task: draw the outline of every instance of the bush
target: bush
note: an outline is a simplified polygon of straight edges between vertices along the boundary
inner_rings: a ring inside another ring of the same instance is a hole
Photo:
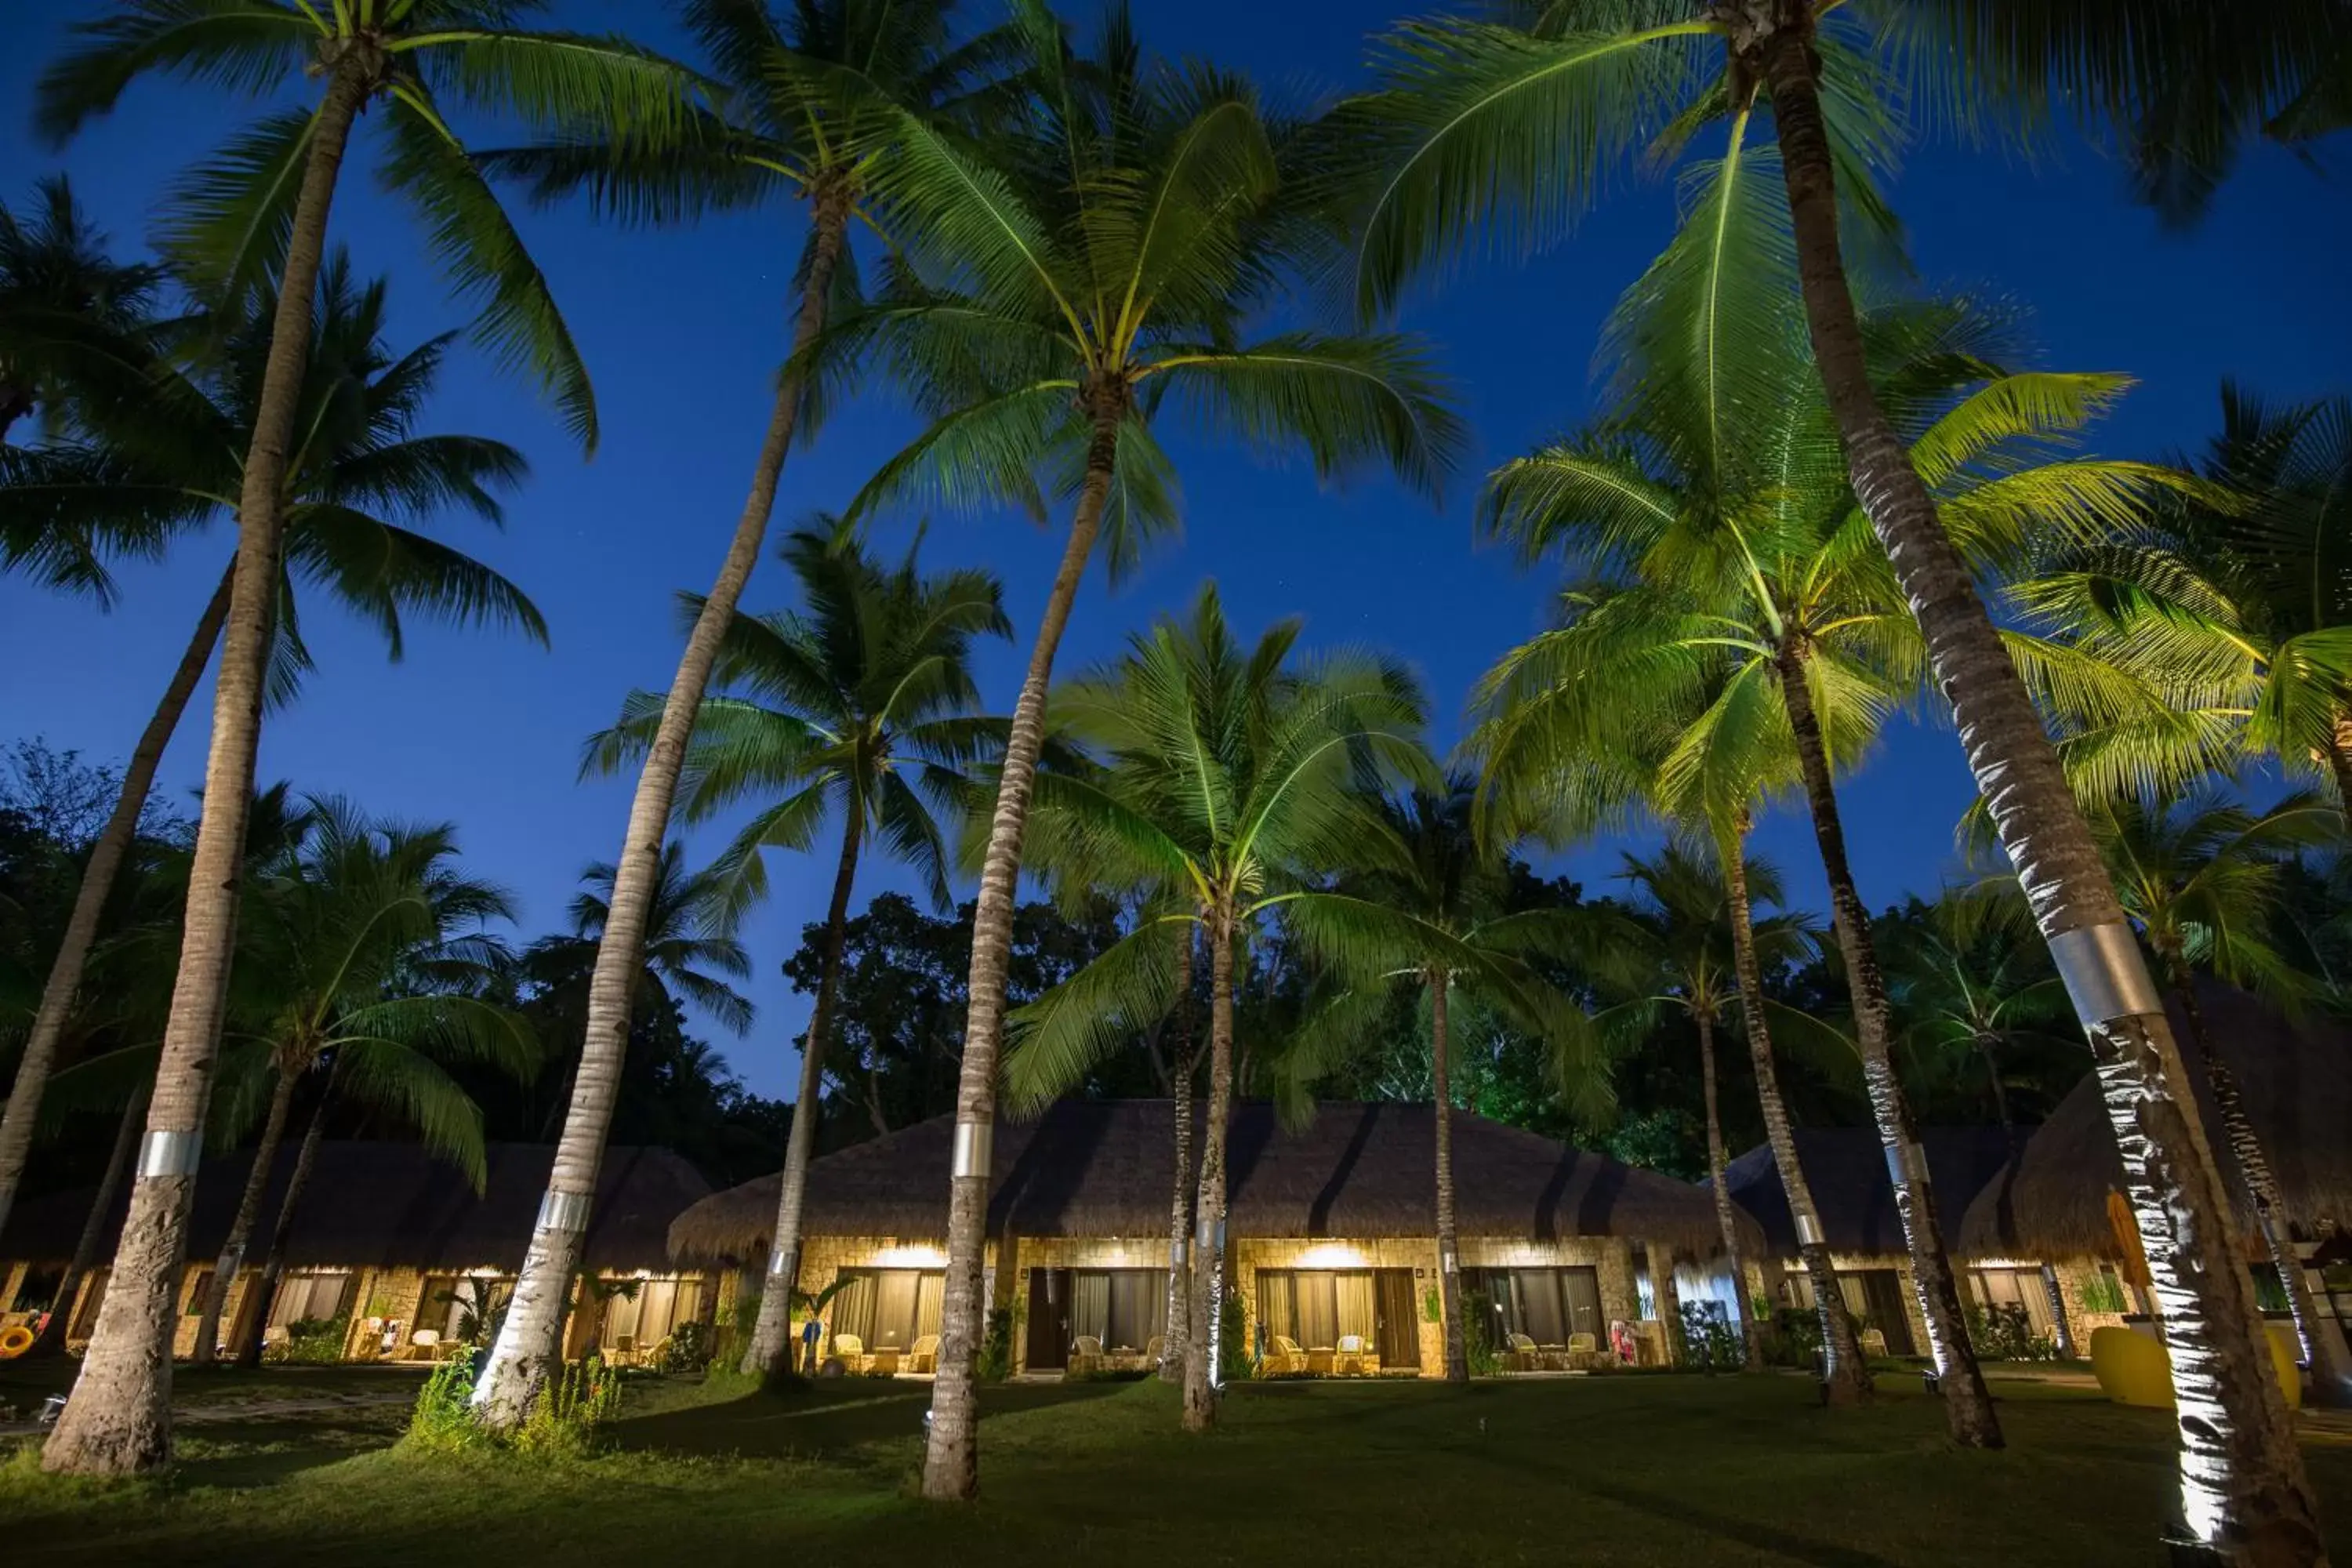
[[[2084,1312],[2123,1314],[2130,1310],[2122,1280],[2112,1273],[2102,1268],[2084,1280],[2080,1292],[2081,1308]],[[2347,1287],[2352,1287],[2352,1280],[2347,1280]]]
[[[1987,1308],[1971,1302],[1966,1310],[1967,1331],[1979,1356],[1990,1360],[2038,1362],[2058,1360],[2059,1351],[2053,1337],[2037,1333],[2024,1307],[2015,1304],[1997,1304]]]
[[[712,1328],[698,1321],[690,1320],[676,1325],[660,1348],[657,1370],[667,1373],[682,1374],[704,1371],[710,1365],[717,1349],[716,1336]]]
[[[428,1452],[455,1452],[489,1446],[490,1436],[474,1418],[470,1404],[477,1352],[467,1347],[436,1365],[421,1391],[402,1446]]]
[[[301,1319],[288,1324],[288,1338],[282,1346],[270,1347],[267,1353],[268,1360],[284,1363],[314,1364],[341,1363],[351,1322],[347,1315],[330,1319]]]
[[[1765,1338],[1766,1360],[1774,1364],[1817,1372],[1821,1363],[1822,1335],[1819,1312],[1810,1309],[1780,1308],[1772,1313]]]
[[[976,1363],[976,1376],[984,1383],[1002,1383],[1013,1373],[1017,1312],[1012,1306],[996,1306],[990,1309],[986,1317],[982,1343]]]
[[[1502,1363],[1500,1350],[1494,1340],[1489,1326],[1492,1316],[1491,1300],[1482,1292],[1466,1291],[1462,1294],[1463,1332],[1466,1367],[1470,1375],[1475,1377],[1492,1376],[1500,1371]]]
[[[1246,1304],[1239,1293],[1227,1289],[1223,1294],[1220,1304],[1218,1363],[1221,1384],[1254,1379],[1259,1368],[1251,1338],[1252,1331]]]
[[[592,1356],[584,1362],[566,1364],[560,1375],[550,1379],[514,1438],[514,1447],[522,1453],[572,1458],[592,1453],[600,1442],[602,1429],[618,1414],[621,1379],[616,1369],[607,1367],[599,1357]]]
[[[1682,1333],[1685,1353],[1683,1364],[1694,1370],[1711,1373],[1740,1371],[1746,1364],[1741,1335],[1722,1301],[1691,1300],[1681,1304]]]

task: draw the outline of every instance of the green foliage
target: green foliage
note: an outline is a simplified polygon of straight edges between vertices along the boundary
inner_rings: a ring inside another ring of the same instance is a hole
[[[1242,1293],[1229,1289],[1223,1292],[1219,1306],[1219,1373],[1221,1383],[1247,1381],[1258,1376],[1258,1363],[1254,1345],[1252,1315]]]
[[[2123,1314],[2130,1310],[2122,1279],[2111,1271],[2103,1268],[2093,1271],[2082,1279],[2079,1288],[2079,1301],[2084,1312]]]
[[[348,1314],[337,1318],[297,1320],[288,1325],[288,1337],[283,1345],[270,1350],[269,1359],[278,1362],[318,1364],[334,1364],[342,1361],[351,1320]]]
[[[1966,1305],[1966,1329],[1972,1345],[1982,1359],[2009,1361],[2043,1362],[2058,1360],[2059,1351],[2054,1336],[2035,1332],[2026,1309],[2015,1303],[1983,1304],[1972,1301]]]
[[[593,1355],[583,1362],[566,1363],[560,1375],[550,1376],[528,1415],[513,1435],[512,1444],[517,1452],[541,1457],[581,1458],[598,1450],[604,1428],[617,1415],[621,1398],[621,1378],[617,1369],[606,1367],[600,1358]]]
[[[493,1441],[487,1431],[473,1416],[471,1400],[476,1362],[479,1352],[469,1345],[436,1363],[420,1393],[401,1446],[407,1449],[430,1453],[450,1453],[488,1448]]]
[[[703,1372],[710,1366],[718,1347],[719,1336],[713,1327],[696,1319],[675,1324],[660,1349],[658,1370],[669,1374],[685,1374]]]
[[[1472,1377],[1494,1376],[1503,1369],[1503,1352],[1494,1336],[1493,1325],[1495,1315],[1493,1301],[1484,1292],[1467,1291],[1462,1295],[1463,1333],[1466,1363]]]
[[[1443,1303],[1442,1293],[1437,1287],[1432,1286],[1424,1293],[1422,1305],[1423,1321],[1434,1324],[1443,1322]]]
[[[976,1364],[976,1376],[985,1383],[1001,1383],[1011,1375],[1014,1365],[1014,1350],[1019,1312],[1009,1304],[991,1307],[987,1314],[982,1341]]]
[[[1681,1303],[1681,1328],[1685,1367],[1706,1373],[1737,1372],[1745,1366],[1743,1338],[1722,1301],[1693,1300]]]

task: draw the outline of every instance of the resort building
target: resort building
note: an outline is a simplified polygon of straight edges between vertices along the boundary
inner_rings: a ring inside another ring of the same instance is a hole
[[[2315,1017],[2292,1022],[2250,994],[2209,984],[2198,989],[2205,1027],[2234,1079],[2248,1121],[2269,1161],[2325,1332],[2342,1334],[2352,1321],[2352,1031]],[[1977,1272],[2051,1270],[2074,1344],[2085,1347],[2092,1330],[2152,1310],[2137,1232],[2122,1196],[2125,1173],[2095,1076],[2087,1075],[2024,1143],[2015,1163],[1984,1184],[1954,1226],[1956,1248]],[[2257,1286],[2274,1319],[2284,1319],[2284,1302],[2194,1038],[2176,1002],[2172,1018],[2208,1134],[2233,1199]]]
[[[1230,1209],[1223,1256],[1228,1287],[1240,1301],[1251,1350],[1269,1372],[1443,1375],[1443,1317],[1433,1200],[1434,1116],[1424,1105],[1323,1103],[1304,1128],[1286,1129],[1266,1104],[1237,1105],[1228,1138]],[[1715,1258],[1720,1239],[1710,1199],[1688,1184],[1459,1111],[1451,1119],[1463,1284],[1504,1364],[1528,1370],[1666,1357],[1650,1283],[1653,1270]],[[995,1131],[983,1279],[990,1302],[1014,1314],[1013,1370],[1034,1374],[1150,1365],[1165,1331],[1175,1170],[1172,1101],[1058,1103],[1034,1122],[1001,1122]],[[811,1165],[800,1289],[820,1299],[821,1354],[852,1370],[929,1371],[942,1298],[952,1120],[943,1116],[821,1158]],[[756,1281],[770,1252],[779,1180],[771,1176],[709,1197],[683,1212],[671,1229],[674,1264]]]
[[[324,1142],[288,1239],[287,1271],[261,1327],[272,1345],[299,1341],[314,1358],[431,1360],[488,1332],[511,1291],[549,1177],[551,1146],[491,1144],[484,1192],[478,1195],[463,1175],[414,1142]],[[617,1147],[606,1151],[584,1253],[586,1269],[567,1329],[567,1354],[650,1359],[678,1323],[709,1317],[716,1299],[700,1275],[670,1267],[666,1237],[672,1220],[711,1189],[689,1163],[667,1149]],[[120,1194],[102,1222],[97,1268],[64,1303],[56,1299],[92,1205],[93,1191],[65,1191],[16,1204],[0,1240],[0,1328],[35,1321],[50,1309],[68,1311],[68,1348],[79,1350],[94,1326],[128,1197]],[[251,1152],[209,1160],[199,1173],[178,1291],[181,1317],[176,1352],[192,1352],[205,1290],[251,1168]],[[264,1256],[299,1151],[284,1147],[264,1192],[257,1234],[227,1299],[221,1332],[229,1343],[258,1310]]]
[[[1794,1128],[1799,1163],[1804,1172],[1847,1310],[1862,1321],[1872,1352],[1899,1356],[1927,1355],[1927,1340],[1885,1152],[1874,1128]],[[1812,1281],[1800,1265],[1798,1232],[1770,1147],[1761,1144],[1727,1163],[1725,1181],[1736,1204],[1757,1221],[1768,1243],[1759,1268],[1763,1295],[1778,1306],[1812,1310]],[[1925,1129],[1920,1135],[1937,1209],[1948,1232],[1969,1204],[2003,1166],[2018,1136],[1996,1126]],[[2021,1302],[2042,1333],[2050,1330],[2051,1311],[2038,1279],[1997,1261],[1967,1272],[1962,1289],[1979,1304]]]

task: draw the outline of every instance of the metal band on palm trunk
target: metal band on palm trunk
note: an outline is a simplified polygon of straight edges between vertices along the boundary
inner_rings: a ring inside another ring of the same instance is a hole
[[[2049,950],[2077,1016],[2086,1026],[2123,1017],[2162,1014],[2163,1005],[2128,923],[2112,922],[2063,931],[2049,939]]]
[[[992,1139],[992,1123],[959,1121],[955,1126],[951,1175],[955,1178],[985,1177],[990,1173]]]
[[[551,1189],[544,1195],[538,1221],[540,1228],[567,1232],[583,1232],[588,1227],[593,1200],[586,1194],[567,1193]]]
[[[202,1138],[201,1130],[155,1130],[144,1133],[136,1173],[137,1180],[195,1176],[201,1162]]]

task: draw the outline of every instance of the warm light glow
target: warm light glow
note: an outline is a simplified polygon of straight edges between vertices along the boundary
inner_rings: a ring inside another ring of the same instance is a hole
[[[1348,1268],[1367,1267],[1367,1260],[1360,1249],[1349,1244],[1334,1241],[1319,1241],[1311,1245],[1297,1256],[1296,1267],[1306,1268]]]
[[[878,1249],[872,1258],[872,1267],[887,1268],[940,1269],[946,1266],[947,1258],[944,1249],[933,1245],[890,1245]]]

